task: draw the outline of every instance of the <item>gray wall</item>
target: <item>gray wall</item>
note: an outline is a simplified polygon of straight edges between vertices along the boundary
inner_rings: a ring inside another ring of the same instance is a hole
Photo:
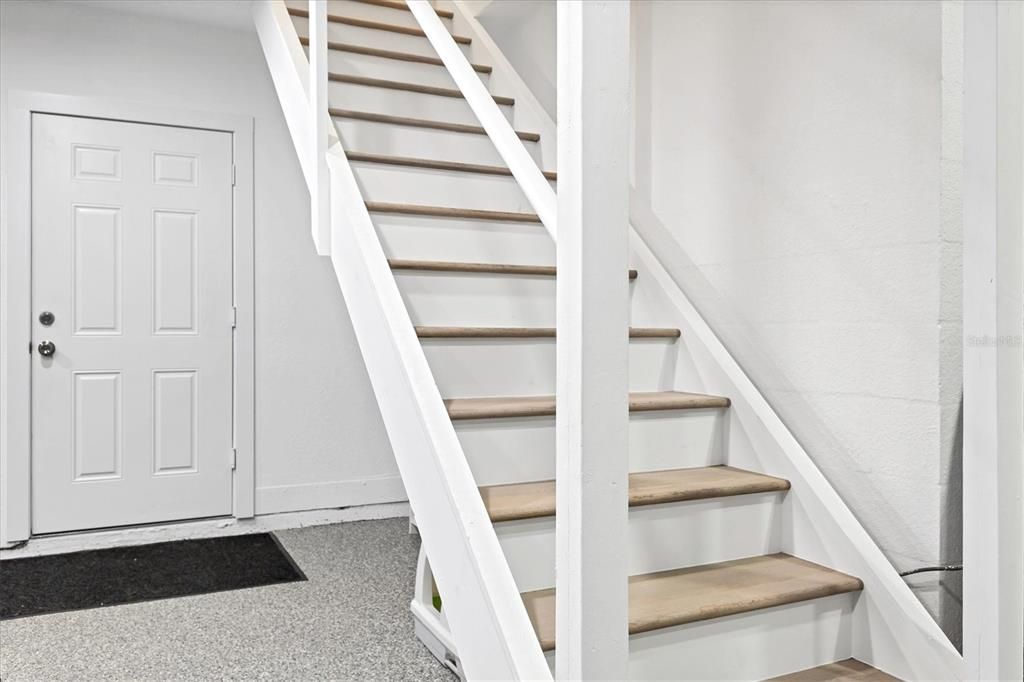
[[[404,493],[342,297],[328,260],[315,255],[309,232],[308,194],[254,30],[245,22],[243,30],[229,30],[72,3],[4,1],[0,3],[0,95],[5,112],[8,88],[116,98],[204,111],[241,113],[255,117],[256,495],[257,513],[341,506],[404,499]],[[318,352],[306,351],[311,341],[321,346]]]

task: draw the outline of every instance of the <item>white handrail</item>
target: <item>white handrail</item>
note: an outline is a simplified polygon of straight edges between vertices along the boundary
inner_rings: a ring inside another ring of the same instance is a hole
[[[408,6],[469,105],[552,238],[557,241],[557,199],[554,191],[489,92],[438,16],[435,10],[427,0],[407,0]]]
[[[332,125],[325,157],[330,177],[331,258],[419,529],[438,587],[443,592],[446,619],[458,644],[461,668],[470,679],[551,680],[550,672],[474,480],[378,238],[352,170]],[[315,176],[308,161],[311,118],[307,116],[309,68],[283,0],[262,0],[254,3],[254,20],[292,137],[309,184]]]

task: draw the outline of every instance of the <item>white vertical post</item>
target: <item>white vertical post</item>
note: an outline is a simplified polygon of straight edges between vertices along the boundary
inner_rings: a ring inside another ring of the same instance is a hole
[[[1021,3],[977,0],[965,4],[964,63],[964,264],[963,551],[964,555],[963,648],[966,680],[1022,679],[1024,675],[1024,511],[1022,507],[1024,443],[1024,313],[1024,87],[1024,14]]]
[[[332,124],[326,114],[328,110],[327,25],[327,0],[309,0],[309,119],[313,176],[310,186],[312,236],[318,255],[330,255],[330,215],[329,174],[326,157],[328,145],[328,126]]]
[[[629,4],[624,0],[570,0],[557,3],[558,39],[558,156],[557,341],[556,677],[564,680],[627,679],[628,639],[628,596],[626,542],[628,503],[628,130]]]

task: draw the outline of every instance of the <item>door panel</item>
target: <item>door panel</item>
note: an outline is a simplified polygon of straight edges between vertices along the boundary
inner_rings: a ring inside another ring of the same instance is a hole
[[[33,115],[32,248],[33,344],[51,340],[56,349],[51,358],[32,351],[32,526],[35,534],[226,515],[231,513],[232,381],[232,242],[231,136],[227,133],[51,115]],[[54,322],[47,327],[38,318],[43,311],[53,312]]]

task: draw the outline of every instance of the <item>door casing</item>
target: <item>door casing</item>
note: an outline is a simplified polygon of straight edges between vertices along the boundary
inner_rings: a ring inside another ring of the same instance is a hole
[[[235,176],[232,218],[233,264],[233,300],[238,313],[233,343],[233,433],[237,459],[233,477],[232,512],[237,519],[254,516],[254,221],[253,198],[253,118],[239,114],[204,112],[111,98],[86,97],[13,90],[9,92],[7,123],[3,141],[7,151],[0,183],[6,205],[0,204],[0,417],[0,548],[29,539],[31,524],[31,328],[31,177],[32,115],[36,113],[73,116],[217,131],[231,134]]]

